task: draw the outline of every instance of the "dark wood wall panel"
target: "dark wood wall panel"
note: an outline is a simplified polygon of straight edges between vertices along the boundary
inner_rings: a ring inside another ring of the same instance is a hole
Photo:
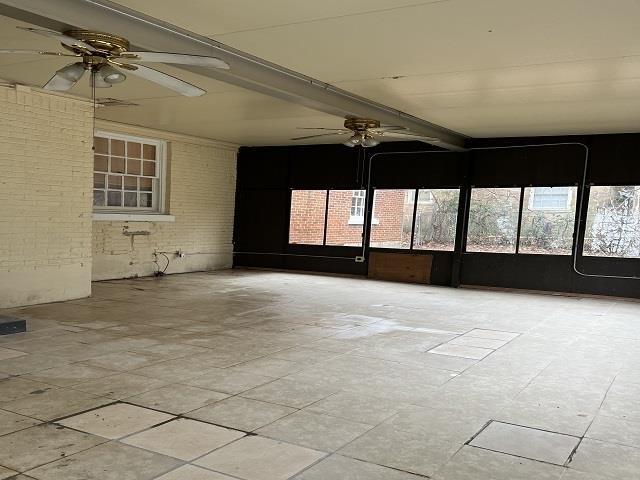
[[[290,189],[360,189],[367,185],[368,161],[373,155],[371,167],[371,186],[378,188],[441,188],[462,187],[464,195],[473,186],[548,186],[577,184],[582,180],[585,149],[579,145],[566,145],[469,151],[465,153],[436,153],[442,150],[417,142],[391,142],[366,150],[367,160],[363,161],[362,150],[335,145],[241,148],[238,160],[236,222],[234,235],[235,251],[244,253],[235,255],[235,265],[298,269],[366,275],[368,264],[353,261],[354,257],[363,253],[361,248],[288,245]],[[427,252],[432,255],[431,283],[442,285],[457,284],[457,280],[466,284],[640,297],[640,281],[583,277],[573,272],[570,256],[477,254],[462,253],[463,230],[458,228],[457,252]],[[640,184],[640,134],[481,139],[470,140],[469,147],[476,148],[568,143],[586,144],[590,153],[587,183],[596,184]],[[582,258],[580,264],[584,270],[607,274],[640,275],[640,260],[595,258]],[[368,248],[364,253],[366,259],[369,254]]]

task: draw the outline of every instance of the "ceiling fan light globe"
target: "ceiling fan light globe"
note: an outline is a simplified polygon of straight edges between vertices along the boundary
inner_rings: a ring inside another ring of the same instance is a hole
[[[109,84],[115,84],[120,83],[126,80],[126,75],[121,72],[115,68],[109,65],[104,65],[98,72],[99,77],[105,82]]]
[[[381,142],[374,137],[369,135],[368,135],[363,138],[361,143],[363,147],[372,147],[376,146]]]
[[[112,84],[107,82],[100,76],[95,73],[91,75],[90,80],[90,86],[98,88],[111,88]]]
[[[62,68],[56,73],[61,77],[71,82],[76,82],[82,77],[85,72],[85,68],[83,62],[77,62]]]

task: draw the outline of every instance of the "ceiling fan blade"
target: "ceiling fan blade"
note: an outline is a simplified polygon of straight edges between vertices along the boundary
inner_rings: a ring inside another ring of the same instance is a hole
[[[406,127],[398,126],[385,125],[380,127],[369,129],[372,131],[378,132],[405,131],[407,130]]]
[[[67,45],[80,47],[90,51],[95,50],[90,45],[82,41],[69,36],[62,33],[50,30],[43,29],[39,29],[27,27],[17,27],[17,28],[37,34],[43,36],[56,39],[63,43]]]
[[[36,50],[14,49],[0,49],[0,54],[36,54],[45,55],[60,56],[75,57],[76,55],[69,54],[57,52],[40,51]]]
[[[429,137],[417,134],[401,132],[383,132],[383,137],[386,138],[392,137],[393,138],[399,138],[403,139],[421,141],[427,143],[436,143],[440,141],[438,138],[433,137]]]
[[[193,97],[204,95],[206,91],[198,87],[172,76],[146,66],[141,65],[137,65],[137,70],[129,70],[130,73],[163,86],[176,92],[186,96]]]
[[[296,127],[297,129],[306,130],[317,130],[336,131],[346,132],[349,131],[343,128],[333,128],[315,127]]]
[[[71,89],[75,85],[79,79],[74,81],[66,78],[60,75],[60,70],[58,70],[44,86],[43,89],[47,90],[60,91],[67,91]]]
[[[120,57],[133,61],[158,63],[181,64],[214,68],[227,70],[230,68],[229,64],[220,59],[215,57],[173,53],[139,51],[135,52],[124,52]],[[135,58],[130,56],[135,54]]]
[[[333,133],[329,133],[314,135],[299,137],[289,139],[291,140],[302,140],[320,137],[332,136],[345,134],[347,132],[335,132]]]

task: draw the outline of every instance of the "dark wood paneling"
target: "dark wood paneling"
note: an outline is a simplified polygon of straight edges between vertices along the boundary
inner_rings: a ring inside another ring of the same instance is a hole
[[[403,253],[372,252],[369,256],[368,276],[373,279],[386,280],[426,284],[430,283],[432,259],[432,255],[423,255]]]

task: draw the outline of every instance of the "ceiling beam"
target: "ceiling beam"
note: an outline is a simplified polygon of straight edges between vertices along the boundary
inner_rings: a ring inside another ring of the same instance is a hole
[[[387,106],[373,101],[230,47],[207,37],[202,36],[106,0],[0,0],[0,14],[33,24],[62,31],[66,29],[76,28],[102,31],[125,37],[138,49],[214,56],[226,61],[231,67],[229,71],[196,67],[180,67],[208,77],[272,96],[340,117],[353,116],[377,119],[381,124],[402,126],[417,134],[437,138],[434,145],[453,150],[463,150],[467,137],[458,133]]]

